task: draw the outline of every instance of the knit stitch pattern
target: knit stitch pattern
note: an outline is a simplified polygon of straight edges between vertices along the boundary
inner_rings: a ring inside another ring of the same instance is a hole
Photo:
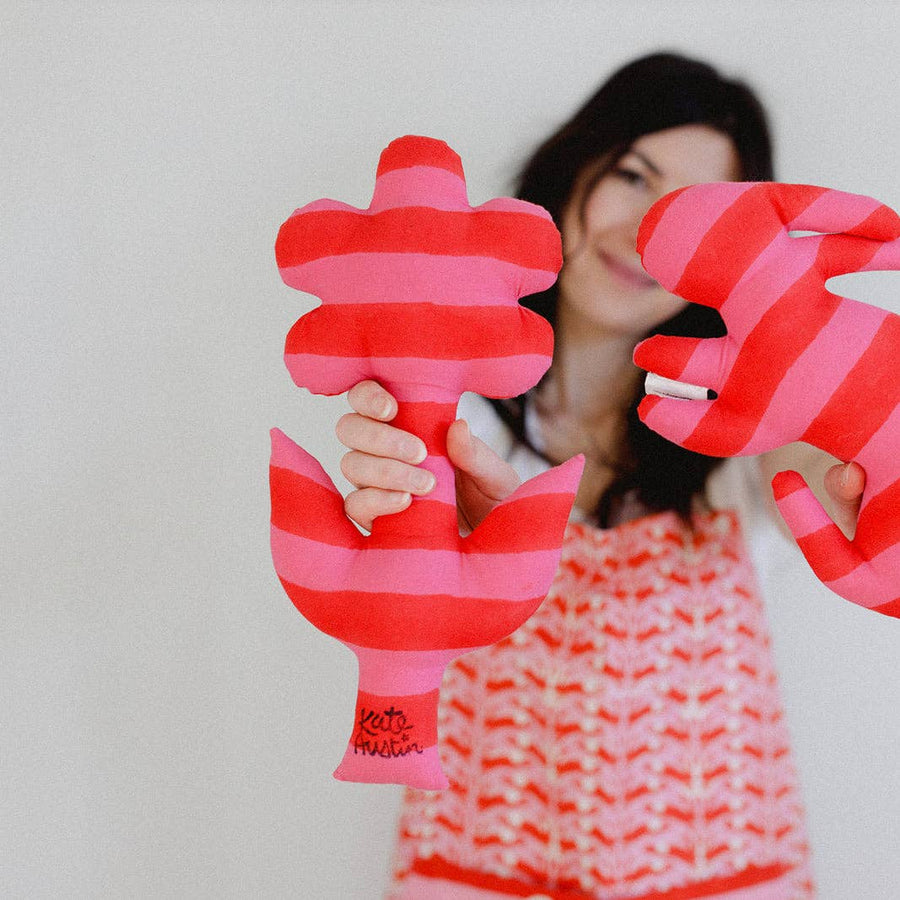
[[[736,517],[727,511],[696,516],[693,532],[673,513],[658,513],[606,531],[582,524],[568,525],[560,568],[548,598],[533,617],[503,642],[457,659],[445,675],[440,712],[441,756],[452,787],[441,794],[409,790],[401,817],[395,891],[416,860],[441,859],[460,867],[547,888],[580,890],[598,898],[654,896],[678,888],[730,879],[743,886],[790,875],[792,899],[813,897],[801,804],[762,605]]]

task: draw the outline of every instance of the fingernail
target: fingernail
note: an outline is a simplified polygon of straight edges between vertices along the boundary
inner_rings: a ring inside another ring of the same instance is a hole
[[[840,486],[843,488],[848,486],[850,477],[850,468],[848,464],[844,464],[842,468],[839,480]]]
[[[401,510],[409,506],[412,500],[411,494],[406,492],[398,494],[395,498],[395,506],[397,510]]]
[[[412,441],[407,446],[406,456],[411,463],[417,465],[424,461],[427,456],[427,449],[423,443],[419,441]]]
[[[470,449],[472,445],[472,437],[471,432],[466,421],[462,419],[459,419],[454,422],[454,426],[457,430],[458,435],[460,440],[464,442]]]
[[[379,419],[386,419],[390,418],[393,412],[393,405],[390,399],[386,397],[383,397],[379,400],[376,414]]]
[[[416,491],[420,493],[429,493],[434,487],[436,482],[434,475],[426,470],[421,470],[415,475],[413,480]]]

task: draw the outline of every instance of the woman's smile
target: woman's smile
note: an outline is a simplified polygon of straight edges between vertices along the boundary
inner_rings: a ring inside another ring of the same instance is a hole
[[[615,281],[624,288],[636,291],[643,291],[658,287],[657,282],[645,272],[639,261],[628,263],[621,260],[606,251],[599,250],[598,255],[602,264]]]

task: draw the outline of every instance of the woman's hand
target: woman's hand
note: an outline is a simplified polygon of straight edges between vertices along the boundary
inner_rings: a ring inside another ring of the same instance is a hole
[[[427,495],[435,486],[434,475],[418,465],[426,458],[426,448],[420,438],[389,425],[397,413],[397,400],[375,381],[363,381],[348,391],[348,400],[353,411],[343,416],[336,425],[337,438],[350,450],[341,460],[341,471],[356,489],[345,497],[345,512],[363,528],[370,530],[375,517],[400,511],[409,505],[413,496]],[[457,507],[461,531],[472,531],[497,503],[509,496],[520,484],[520,479],[513,469],[484,443],[472,435],[463,419],[451,424],[447,437],[448,458],[456,470]]]
[[[856,462],[842,463],[823,451],[806,444],[793,443],[764,454],[760,458],[765,482],[769,484],[776,473],[786,470],[794,470],[801,474],[827,513],[848,538],[852,539],[855,534],[861,500],[866,481],[864,469]],[[771,511],[783,532],[794,540],[777,510],[769,492]]]

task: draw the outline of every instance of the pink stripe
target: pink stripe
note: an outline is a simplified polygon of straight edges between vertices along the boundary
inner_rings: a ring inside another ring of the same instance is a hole
[[[332,491],[337,492],[336,488],[331,478],[316,459],[299,446],[279,429],[273,428],[271,432],[272,444],[271,465],[278,468],[288,469],[301,475],[313,482]]]
[[[888,314],[873,307],[864,307],[852,302],[845,302],[840,305],[832,318],[797,359],[778,386],[751,439],[742,450],[743,455],[771,450],[773,435],[788,440],[796,440],[821,411],[835,391],[847,377],[847,373],[866,350]],[[790,434],[786,433],[788,423],[797,423]]]
[[[785,231],[779,231],[773,240],[747,269],[719,311],[727,325],[729,333],[742,342],[752,331],[778,298],[782,296],[815,264],[820,238],[790,238]],[[754,283],[755,276],[763,270],[758,285]]]
[[[386,171],[377,178],[375,193],[367,211],[373,213],[387,209],[425,206],[442,210],[468,210],[466,181],[450,170],[428,165],[415,165]]]
[[[312,212],[329,211],[338,211],[356,213],[360,213],[359,209],[345,202],[324,198],[309,203],[302,207],[297,209],[289,216],[288,221],[300,215]]]
[[[578,455],[553,468],[544,471],[524,482],[508,497],[503,502],[505,503],[534,496],[553,494],[574,494],[577,489],[583,463],[583,456]]]
[[[459,401],[459,394],[451,391],[446,390],[439,386],[431,384],[413,383],[403,383],[394,386],[393,395],[399,402],[411,402],[416,403],[421,402],[455,404]]]
[[[442,503],[453,508],[454,513],[457,507],[456,498],[455,473],[453,468],[445,456],[429,455],[419,466],[433,473],[436,480],[436,484],[433,490],[424,497],[429,501]],[[414,503],[419,498],[414,498]]]
[[[894,585],[896,593],[900,593],[900,550],[900,544],[894,544],[867,563],[863,563],[847,575],[825,584],[832,590],[839,595],[866,608],[878,607],[894,597],[887,593],[888,585]]]
[[[299,266],[285,267],[280,270],[284,283],[305,291],[304,285],[315,285],[317,295],[331,303],[390,303],[412,300],[459,306],[515,305],[510,288],[519,284],[524,272],[529,273],[528,283],[535,279],[543,285],[533,288],[540,291],[553,284],[557,273],[544,270],[531,270],[510,262],[482,256],[446,256],[417,253],[354,253],[317,259]]]
[[[736,348],[733,342],[725,338],[708,338],[697,344],[682,372],[676,378],[680,381],[721,390],[721,382],[728,372],[729,366],[736,355]]]
[[[651,411],[645,418],[645,423],[652,429],[657,431],[669,440],[677,444],[682,444],[690,437],[715,401],[689,401],[663,398],[657,402]]]
[[[832,521],[808,487],[793,492],[777,501],[778,509],[797,541],[821,529],[826,526],[831,525]]]
[[[383,694],[389,696],[400,696],[426,693],[440,685],[445,667],[454,659],[472,650],[472,647],[446,650],[420,650],[416,651],[372,649],[345,642],[346,646],[354,652],[359,662],[359,689],[372,694]],[[386,654],[390,656],[390,663],[385,665]]]
[[[360,381],[372,378],[389,387],[404,382],[417,381],[423,384],[439,383],[459,397],[464,391],[472,390],[489,397],[509,397],[521,393],[523,384],[531,385],[537,382],[549,366],[551,357],[537,354],[524,354],[501,357],[503,364],[498,366],[497,358],[466,360],[441,360],[401,357],[355,358],[337,355],[323,356],[312,354],[285,354],[285,361],[291,371],[301,373],[304,384],[312,393],[330,395],[341,394]]]
[[[505,197],[491,198],[483,204],[475,208],[477,211],[508,212],[519,214],[525,213],[533,215],[537,218],[546,220],[548,222],[553,222],[551,215],[541,206],[515,198]]]
[[[752,188],[753,184],[736,182],[720,185],[716,191],[693,191],[689,188],[673,200],[664,213],[645,247],[643,257],[659,282],[668,289],[672,289],[680,280],[687,266],[694,256],[698,248],[712,226],[743,193]],[[668,228],[666,222],[673,217],[678,227]],[[655,249],[660,244],[660,258],[655,257]],[[731,198],[726,202],[726,195]]]
[[[825,233],[839,233],[849,231],[862,222],[882,206],[880,202],[872,198],[829,189],[823,193],[794,220],[787,225],[788,230],[809,230]]]
[[[900,452],[900,406],[896,406],[886,420],[857,455],[856,460],[867,473],[867,480],[863,503],[864,507],[875,496],[895,481],[897,477],[896,469],[885,464],[886,460],[895,460]],[[900,570],[898,570],[898,584],[900,584]],[[860,388],[864,392],[865,386]],[[896,512],[900,516],[900,509]]]
[[[279,576],[297,586],[328,592],[343,591],[384,591],[411,596],[443,594],[459,597],[472,597],[505,602],[527,601],[546,592],[546,586],[555,571],[559,554],[558,550],[532,551],[528,553],[469,553],[461,555],[455,550],[377,549],[369,547],[362,551],[329,545],[288,533],[274,526],[271,530],[272,552]]]

